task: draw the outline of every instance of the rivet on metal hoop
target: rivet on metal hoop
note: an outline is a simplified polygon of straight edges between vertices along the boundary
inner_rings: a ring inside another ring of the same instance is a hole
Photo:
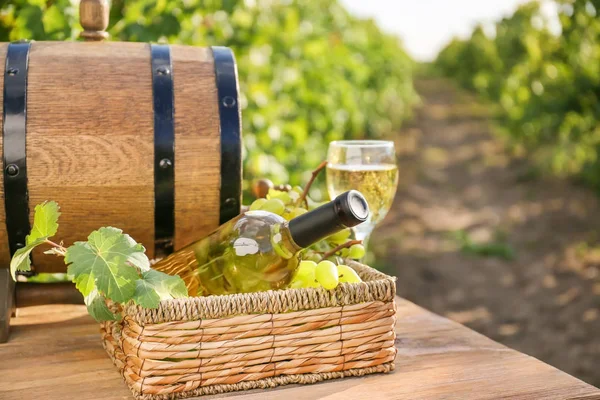
[[[157,74],[162,75],[166,75],[170,74],[170,70],[169,68],[165,66],[161,66],[156,69]]]
[[[223,105],[228,108],[231,108],[235,106],[236,104],[236,99],[230,96],[225,96],[222,100]]]
[[[237,202],[236,199],[232,198],[227,198],[224,203],[226,207],[232,207],[236,206]]]
[[[13,164],[9,164],[6,168],[6,172],[8,176],[13,177],[17,176],[19,173],[19,168],[17,165]]]
[[[172,166],[172,162],[170,159],[166,158],[160,160],[159,165],[160,168],[164,169],[168,168]]]

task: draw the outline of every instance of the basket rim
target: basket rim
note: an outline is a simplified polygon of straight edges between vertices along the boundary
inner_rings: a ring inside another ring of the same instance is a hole
[[[364,281],[360,283],[341,283],[335,290],[326,290],[322,288],[312,288],[290,289],[250,293],[181,298],[161,301],[157,309],[150,309],[144,308],[131,302],[123,307],[123,317],[129,317],[140,325],[224,318],[247,314],[272,314],[321,308],[342,306],[374,301],[381,301],[386,302],[393,301],[396,294],[395,277],[389,276],[366,265],[349,260],[346,264],[356,270]]]

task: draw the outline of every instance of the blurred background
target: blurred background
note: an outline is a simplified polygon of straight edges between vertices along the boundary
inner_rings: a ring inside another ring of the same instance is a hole
[[[232,46],[237,57],[243,109],[245,189],[255,177],[268,177],[276,183],[305,184],[314,168],[325,158],[329,140],[368,138],[394,140],[400,168],[400,185],[392,210],[371,241],[371,264],[398,277],[399,294],[429,309],[464,324],[492,338],[549,363],[595,385],[600,385],[600,239],[598,226],[600,183],[600,0],[571,0],[528,2],[513,0],[426,0],[416,1],[358,0],[112,0],[110,32],[113,40]],[[77,0],[0,1],[0,40],[71,40],[79,34]],[[325,196],[322,180],[310,195],[316,200]]]

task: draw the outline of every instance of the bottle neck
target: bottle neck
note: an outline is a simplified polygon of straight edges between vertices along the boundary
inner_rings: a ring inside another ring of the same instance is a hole
[[[337,197],[332,201],[292,219],[287,223],[282,224],[272,232],[272,241],[274,247],[282,257],[290,258],[300,250],[344,229],[353,227],[367,220],[369,213],[367,201],[359,191],[351,190]]]
[[[300,246],[293,240],[288,223],[284,223],[282,224],[277,224],[272,226],[271,231],[271,243],[275,252],[280,256],[285,259],[290,259],[301,250],[304,248]]]
[[[345,224],[342,217],[339,205],[334,200],[293,219],[289,223],[289,229],[294,242],[303,247],[307,247],[320,240],[336,233],[352,224]]]

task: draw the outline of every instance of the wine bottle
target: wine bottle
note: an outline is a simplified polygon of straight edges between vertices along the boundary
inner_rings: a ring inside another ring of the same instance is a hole
[[[300,262],[299,252],[314,243],[341,230],[355,226],[367,220],[369,213],[368,203],[361,193],[353,189],[338,196],[334,200],[289,221],[276,214],[265,211],[248,211],[225,223],[208,236],[181,249],[155,264],[153,268],[166,273],[180,276],[186,283],[190,295],[216,295],[253,292],[285,288],[290,282]]]

